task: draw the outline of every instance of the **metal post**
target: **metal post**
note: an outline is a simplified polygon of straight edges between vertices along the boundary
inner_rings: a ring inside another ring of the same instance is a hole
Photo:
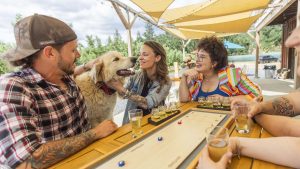
[[[186,41],[182,40],[182,48],[183,60],[185,57],[185,42]]]
[[[259,78],[258,73],[258,68],[259,54],[260,42],[259,31],[256,31],[255,41],[256,45],[256,54],[255,69],[255,78]]]
[[[129,24],[127,28],[128,42],[128,57],[132,57],[132,41],[131,28],[132,24],[130,24],[130,15],[128,10],[126,10],[127,14],[127,19],[129,20],[127,20]]]

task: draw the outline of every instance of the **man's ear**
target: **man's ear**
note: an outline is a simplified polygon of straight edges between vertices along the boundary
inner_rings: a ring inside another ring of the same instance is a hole
[[[47,57],[49,59],[53,59],[53,55],[54,56],[57,54],[54,52],[57,52],[54,48],[50,46],[46,46],[46,47],[42,49],[42,51],[43,55]]]
[[[90,72],[90,75],[95,84],[100,81],[103,81],[102,72],[103,66],[103,62],[102,60],[98,60],[93,66]]]

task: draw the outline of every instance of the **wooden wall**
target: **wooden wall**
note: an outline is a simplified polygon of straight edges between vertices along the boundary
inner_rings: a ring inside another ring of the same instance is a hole
[[[296,55],[294,48],[286,48],[285,45],[284,46],[286,40],[296,26],[296,16],[293,16],[293,17],[287,20],[283,23],[282,43],[282,53],[281,60],[282,60],[281,64],[281,68],[289,68],[291,71],[288,76],[288,78],[294,78],[294,74],[295,58],[295,53]]]

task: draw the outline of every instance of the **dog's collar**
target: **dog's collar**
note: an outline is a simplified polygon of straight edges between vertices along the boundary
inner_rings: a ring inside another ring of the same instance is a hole
[[[102,81],[98,82],[97,81],[96,85],[98,88],[103,90],[105,94],[110,95],[114,94],[116,91],[116,90],[110,88]]]

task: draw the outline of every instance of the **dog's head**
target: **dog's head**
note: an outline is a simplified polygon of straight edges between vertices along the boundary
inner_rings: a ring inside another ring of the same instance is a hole
[[[128,70],[130,68],[134,67],[135,64],[137,59],[132,57],[125,57],[120,53],[115,51],[111,51],[104,54],[98,58],[91,70],[90,73],[91,78],[93,79],[95,83],[103,81],[104,83],[109,81],[112,79],[124,80],[124,77],[132,74],[132,71]]]

